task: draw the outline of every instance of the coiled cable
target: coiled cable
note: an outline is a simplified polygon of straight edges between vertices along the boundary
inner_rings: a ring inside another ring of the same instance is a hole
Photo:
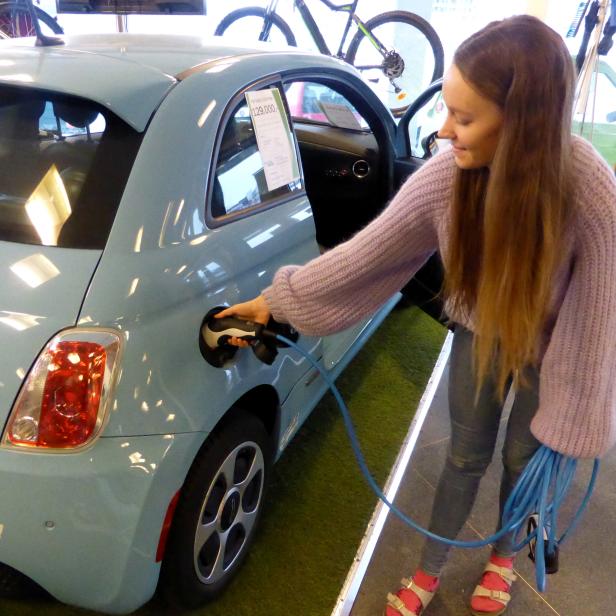
[[[554,555],[558,548],[578,523],[589,501],[594,488],[599,467],[599,459],[594,460],[592,473],[586,493],[571,523],[561,536],[557,539],[557,522],[560,509],[576,472],[577,460],[557,452],[544,445],[540,446],[523,471],[506,502],[503,511],[501,527],[495,534],[480,540],[464,541],[440,536],[422,527],[397,508],[393,503],[388,500],[374,479],[365,461],[349,411],[336,385],[322,366],[292,340],[278,334],[276,338],[302,355],[318,370],[332,392],[340,409],[353,452],[363,475],[376,496],[405,524],[427,537],[454,547],[467,548],[481,547],[494,542],[509,532],[515,532],[516,541],[528,519],[533,516],[537,519],[536,527],[528,531],[526,538],[515,544],[513,549],[517,552],[530,543],[534,543],[535,564],[537,589],[543,593],[546,586],[546,556]]]

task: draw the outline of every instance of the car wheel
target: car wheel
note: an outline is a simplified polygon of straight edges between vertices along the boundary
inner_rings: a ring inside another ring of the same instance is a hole
[[[243,411],[233,411],[231,420],[226,422],[209,437],[194,462],[183,487],[171,530],[161,573],[161,591],[169,604],[193,609],[218,595],[234,576],[244,559],[253,540],[262,509],[265,489],[269,478],[273,455],[271,440],[262,423],[255,417]]]

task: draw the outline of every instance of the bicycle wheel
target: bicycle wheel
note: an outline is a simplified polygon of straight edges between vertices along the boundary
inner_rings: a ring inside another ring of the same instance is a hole
[[[257,41],[262,30],[265,17],[265,9],[258,7],[247,7],[233,11],[224,17],[217,27],[214,33],[217,36],[221,36],[226,33],[237,37],[241,37],[245,40],[252,40]],[[272,24],[268,40],[277,43],[285,43],[291,46],[297,46],[295,37],[287,23],[281,18],[276,13],[271,14]],[[241,24],[237,23],[242,20]]]
[[[31,13],[25,5],[15,2],[2,2],[0,5],[0,31],[4,34],[10,37],[17,37],[36,36],[36,31],[32,19]],[[63,30],[58,24],[55,19],[38,7],[34,7],[35,13],[40,25],[43,34],[49,35],[56,34],[62,34]]]
[[[373,42],[360,29],[351,41],[346,56],[346,61],[362,71],[366,79],[372,83],[375,91],[396,117],[402,115],[410,103],[431,83],[443,75],[444,63],[444,54],[442,45],[437,33],[424,18],[406,11],[390,11],[377,16],[367,21],[365,26],[371,37],[375,38],[377,42]]]

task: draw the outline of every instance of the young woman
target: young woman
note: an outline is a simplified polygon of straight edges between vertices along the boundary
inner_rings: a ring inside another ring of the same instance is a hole
[[[470,513],[480,481],[493,455],[505,391],[512,382],[516,392],[503,450],[504,469],[500,498],[500,508],[533,453],[541,443],[571,457],[601,457],[616,440],[616,186],[614,174],[589,143],[570,134],[574,72],[571,58],[560,36],[531,16],[516,16],[487,26],[460,45],[444,80],[443,95],[449,114],[439,134],[453,146],[430,160],[405,183],[386,210],[355,237],[305,265],[282,267],[260,297],[221,312],[264,323],[272,316],[306,334],[325,335],[345,328],[373,311],[405,283],[437,249],[445,265],[444,292],[447,314],[455,326],[449,385],[451,443],[434,502],[430,531],[455,538]],[[449,549],[441,543],[427,540],[414,576],[387,600],[386,616],[419,615],[434,595]],[[512,536],[505,536],[496,543],[471,600],[472,613],[485,616],[504,613],[509,601],[513,574]]]

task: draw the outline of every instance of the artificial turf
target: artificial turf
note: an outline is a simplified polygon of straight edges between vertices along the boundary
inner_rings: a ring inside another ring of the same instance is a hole
[[[252,550],[238,575],[220,598],[201,609],[183,613],[191,616],[329,616],[354,557],[376,503],[376,498],[359,472],[334,397],[329,393],[321,401],[288,447],[274,470],[261,524]],[[392,313],[336,382],[351,412],[367,463],[378,483],[383,485],[399,450],[444,340],[446,330],[417,308],[406,308]],[[92,616],[93,612],[63,605],[50,599],[32,601],[0,601],[0,615],[11,616]],[[158,616],[171,612],[156,598],[133,614],[137,616]]]

